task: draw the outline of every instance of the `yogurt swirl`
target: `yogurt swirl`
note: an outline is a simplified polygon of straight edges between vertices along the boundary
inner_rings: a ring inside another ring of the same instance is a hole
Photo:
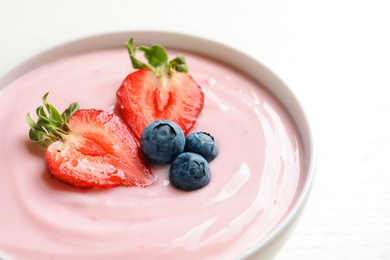
[[[40,105],[42,94],[50,92],[50,101],[61,111],[71,102],[79,102],[81,107],[109,110],[117,114],[115,94],[125,76],[132,71],[126,51],[122,49],[108,49],[64,58],[45,65],[27,74],[4,89],[0,93],[0,134],[1,138],[0,163],[0,251],[13,259],[162,259],[200,259],[233,258],[254,246],[267,236],[290,210],[303,184],[303,150],[300,136],[288,113],[275,97],[259,83],[252,80],[240,72],[210,59],[190,53],[184,52],[191,76],[202,86],[205,96],[204,108],[193,130],[210,132],[218,142],[220,152],[218,157],[210,163],[212,177],[209,186],[193,192],[179,191],[169,184],[168,168],[161,166],[151,168],[158,176],[156,183],[146,188],[122,187],[104,190],[80,190],[59,182],[50,175],[45,165],[42,149],[28,140],[28,126],[24,119],[27,112],[32,113]],[[171,49],[170,56],[179,54]]]

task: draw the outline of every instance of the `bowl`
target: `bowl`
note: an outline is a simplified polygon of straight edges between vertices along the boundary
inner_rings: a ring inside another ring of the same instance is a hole
[[[302,171],[300,175],[300,183],[294,192],[294,199],[283,217],[278,222],[262,239],[238,254],[228,257],[243,259],[272,259],[282,247],[296,226],[309,196],[313,181],[315,169],[315,152],[313,139],[309,123],[301,104],[288,86],[263,62],[233,48],[211,40],[189,35],[169,32],[145,31],[128,31],[124,32],[117,32],[95,35],[75,40],[53,47],[28,58],[0,74],[0,100],[5,91],[6,87],[25,75],[44,65],[61,59],[65,57],[114,48],[124,48],[124,44],[130,36],[135,38],[137,44],[144,44],[148,45],[158,43],[169,49],[181,51],[182,50],[192,55],[205,57],[225,66],[232,70],[244,75],[260,85],[282,105],[291,117],[301,141],[302,157]],[[2,245],[0,239],[0,257],[7,258],[1,254]],[[64,192],[65,188],[60,187],[60,192]],[[65,193],[70,193],[67,189]]]

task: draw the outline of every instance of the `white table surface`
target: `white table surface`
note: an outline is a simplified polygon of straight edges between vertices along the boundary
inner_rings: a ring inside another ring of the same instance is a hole
[[[239,1],[219,0],[176,1],[172,0],[122,0],[99,1],[83,0],[54,1],[50,0],[0,0],[0,71],[21,59],[47,47],[76,38],[103,32],[127,30],[158,30],[189,33],[226,43],[265,62],[287,82],[306,108],[316,139],[318,154],[317,172],[312,193],[299,225],[279,255],[277,260],[302,259],[390,259],[390,25],[390,1],[371,1],[270,0]]]

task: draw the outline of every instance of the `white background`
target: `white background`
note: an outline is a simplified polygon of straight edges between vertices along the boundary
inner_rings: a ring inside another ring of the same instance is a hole
[[[212,39],[232,46],[265,62],[290,85],[307,111],[313,129],[318,151],[318,164],[314,187],[302,219],[289,241],[278,256],[278,260],[301,259],[390,259],[390,91],[390,2],[386,0],[355,1],[337,0],[324,1],[316,0],[261,0],[247,1],[211,0],[183,1],[165,0],[111,1],[73,0],[62,1],[44,0],[0,0],[0,71],[35,52],[59,43],[92,34],[122,30],[159,30],[188,33]]]

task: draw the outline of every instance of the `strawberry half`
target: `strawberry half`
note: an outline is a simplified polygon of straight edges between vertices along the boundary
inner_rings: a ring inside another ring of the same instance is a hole
[[[132,37],[126,45],[129,52],[133,67],[136,71],[128,75],[124,80],[117,92],[117,101],[121,112],[125,121],[136,136],[140,138],[142,132],[147,125],[157,120],[171,120],[181,127],[186,135],[195,123],[199,114],[203,107],[204,99],[204,95],[200,86],[190,77],[183,55],[179,56],[169,62],[166,50],[161,45],[154,45],[150,47],[144,46],[135,47]],[[136,59],[135,54],[137,49],[142,51],[149,64],[146,64]]]
[[[54,177],[64,182],[79,188],[90,188],[94,187],[103,188],[118,186],[147,186],[152,184],[155,178],[144,161],[137,141],[123,121],[118,117],[105,111],[92,109],[80,109],[78,103],[73,103],[61,114],[47,101],[47,93],[42,100],[44,104],[37,109],[38,121],[34,122],[28,113],[26,119],[31,128],[29,134],[31,140],[46,148],[45,155],[46,162],[51,173]]]

